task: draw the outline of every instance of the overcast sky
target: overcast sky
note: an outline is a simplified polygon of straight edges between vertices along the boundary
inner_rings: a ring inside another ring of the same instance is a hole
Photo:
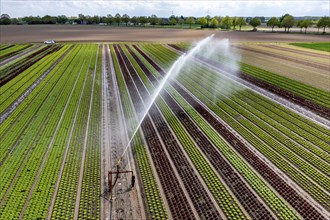
[[[58,15],[75,16],[81,13],[85,15],[96,15],[105,16],[108,14],[114,15],[119,12],[122,15],[126,13],[130,16],[149,16],[154,14],[160,17],[168,17],[173,14],[177,16],[204,16],[208,14],[212,16],[223,16],[227,15],[232,16],[280,16],[287,13],[297,16],[329,16],[330,6],[330,0],[316,0],[300,1],[296,0],[286,1],[280,0],[276,1],[272,0],[235,0],[227,1],[223,0],[213,1],[201,1],[147,0],[125,0],[121,1],[113,0],[107,0],[103,1],[95,0],[29,0],[0,0],[1,8],[0,6],[1,14],[8,14],[12,17],[34,16],[38,16],[50,15],[54,16]]]

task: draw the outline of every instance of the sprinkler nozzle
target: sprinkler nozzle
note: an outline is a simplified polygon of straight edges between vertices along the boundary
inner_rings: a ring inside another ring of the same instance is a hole
[[[123,158],[122,156],[120,157],[119,157],[117,162],[117,166],[119,166]]]

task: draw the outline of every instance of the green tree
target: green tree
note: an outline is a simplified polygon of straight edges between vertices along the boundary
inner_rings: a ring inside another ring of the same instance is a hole
[[[199,19],[198,17],[197,23],[201,25],[201,28],[203,28],[207,26],[208,22],[206,18],[204,17],[200,17]]]
[[[68,20],[67,16],[63,15],[57,16],[57,19],[56,19],[58,23],[62,24],[66,24],[64,23],[68,22],[69,18]]]
[[[237,24],[240,28],[241,31],[241,27],[246,25],[245,19],[243,17],[239,17],[237,20]]]
[[[178,17],[177,17],[173,15],[172,14],[169,18],[169,21],[173,20],[172,19],[176,20],[176,24],[178,21]]]
[[[11,20],[11,24],[20,24],[20,22],[18,18],[12,18]],[[0,22],[1,22],[1,21],[0,20]]]
[[[91,18],[91,23],[94,24],[99,24],[101,20],[101,18],[99,16],[95,15],[92,17]]]
[[[301,25],[304,29],[305,27],[305,35],[307,32],[307,28],[312,26],[312,21],[308,19],[307,20],[303,20],[302,24]]]
[[[118,13],[117,13],[114,18],[114,23],[115,21],[118,25],[119,27],[119,25],[122,20],[121,15]]]
[[[318,21],[317,26],[319,28],[323,28],[323,34],[327,32],[325,32],[326,27],[330,28],[330,17],[325,16],[323,17]]]
[[[7,25],[11,24],[12,21],[11,20],[10,16],[7,14],[2,14],[0,18],[0,25]]]
[[[302,32],[303,24],[304,20],[299,20],[297,24],[297,28],[298,26],[300,28],[300,32]]]
[[[274,27],[279,26],[279,22],[280,23],[278,19],[276,17],[272,17],[271,19],[267,21],[267,26],[272,28],[272,33],[274,28]]]
[[[177,24],[177,20],[175,18],[171,18],[169,22],[171,26],[172,25],[176,25]]]
[[[112,15],[110,14],[108,14],[106,19],[106,23],[110,25],[114,22],[114,19]]]
[[[205,17],[207,21],[208,24],[211,20],[212,19],[210,15],[209,15],[205,16]]]
[[[290,15],[286,15],[288,16],[285,16],[281,22],[281,26],[285,28],[285,31],[286,33],[286,29],[288,33],[289,31],[289,29],[294,26],[295,22],[294,17]]]
[[[153,25],[157,24],[159,21],[159,20],[156,15],[152,14],[154,15],[151,15],[148,19],[150,24]]]
[[[234,30],[235,30],[237,25],[239,25],[237,23],[238,19],[239,18],[235,16],[235,17],[232,18],[232,25]]]
[[[229,16],[225,16],[221,21],[221,24],[226,27],[227,30],[229,30],[231,25],[232,25],[232,20]]]
[[[133,16],[130,20],[130,22],[134,24],[135,25],[139,24],[138,23],[138,18],[135,16]]]
[[[139,24],[140,22],[143,26],[144,25],[146,24],[148,20],[147,17],[144,16],[140,16],[138,20],[139,20]]]
[[[255,17],[251,19],[249,23],[253,28],[253,31],[257,31],[257,28],[256,27],[261,25],[261,22],[259,18],[257,17]]]
[[[184,19],[180,18],[179,17],[178,24],[180,24],[181,28],[184,23],[185,22]]]
[[[122,20],[125,24],[127,27],[129,20],[130,22],[130,16],[126,14],[125,13],[122,17]]]
[[[212,20],[210,22],[210,27],[215,28],[218,26],[218,21],[216,17],[212,18]]]
[[[78,20],[80,24],[84,24],[85,23],[85,19],[86,19],[84,15],[83,14],[79,14],[78,16]]]
[[[286,13],[286,14],[281,16],[279,20],[280,23],[282,23],[283,19],[287,16],[292,16],[290,14]]]
[[[189,28],[191,28],[192,24],[196,23],[195,22],[195,18],[191,16],[186,19],[186,23],[189,24]]]

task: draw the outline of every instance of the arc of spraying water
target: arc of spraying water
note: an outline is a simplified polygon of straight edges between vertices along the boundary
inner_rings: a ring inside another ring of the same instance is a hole
[[[119,158],[117,163],[119,164],[121,161],[124,155],[128,149],[130,147],[134,137],[135,136],[148,113],[151,107],[154,103],[156,99],[159,95],[160,93],[163,89],[166,83],[169,79],[172,76],[178,73],[181,69],[187,60],[200,50],[199,49],[208,43],[214,36],[214,34],[212,34],[199,42],[196,46],[187,53],[185,53],[178,58],[173,64],[161,82],[158,88],[152,98],[137,126],[132,135],[122,154]]]

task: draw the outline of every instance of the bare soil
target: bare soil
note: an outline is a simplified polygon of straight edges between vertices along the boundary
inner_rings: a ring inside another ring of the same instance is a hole
[[[68,41],[73,42],[79,42],[83,41],[94,42],[109,42],[132,41],[136,42],[140,41],[147,42],[192,42],[197,41],[215,32],[215,37],[220,38],[227,38],[234,42],[311,42],[324,42],[329,40],[329,35],[311,35],[288,33],[276,33],[229,31],[215,30],[199,30],[183,29],[161,28],[147,28],[121,27],[89,25],[9,25],[7,26],[1,26],[1,36],[0,43],[16,43],[39,42],[43,42],[49,39],[53,39],[60,42],[64,42]]]

